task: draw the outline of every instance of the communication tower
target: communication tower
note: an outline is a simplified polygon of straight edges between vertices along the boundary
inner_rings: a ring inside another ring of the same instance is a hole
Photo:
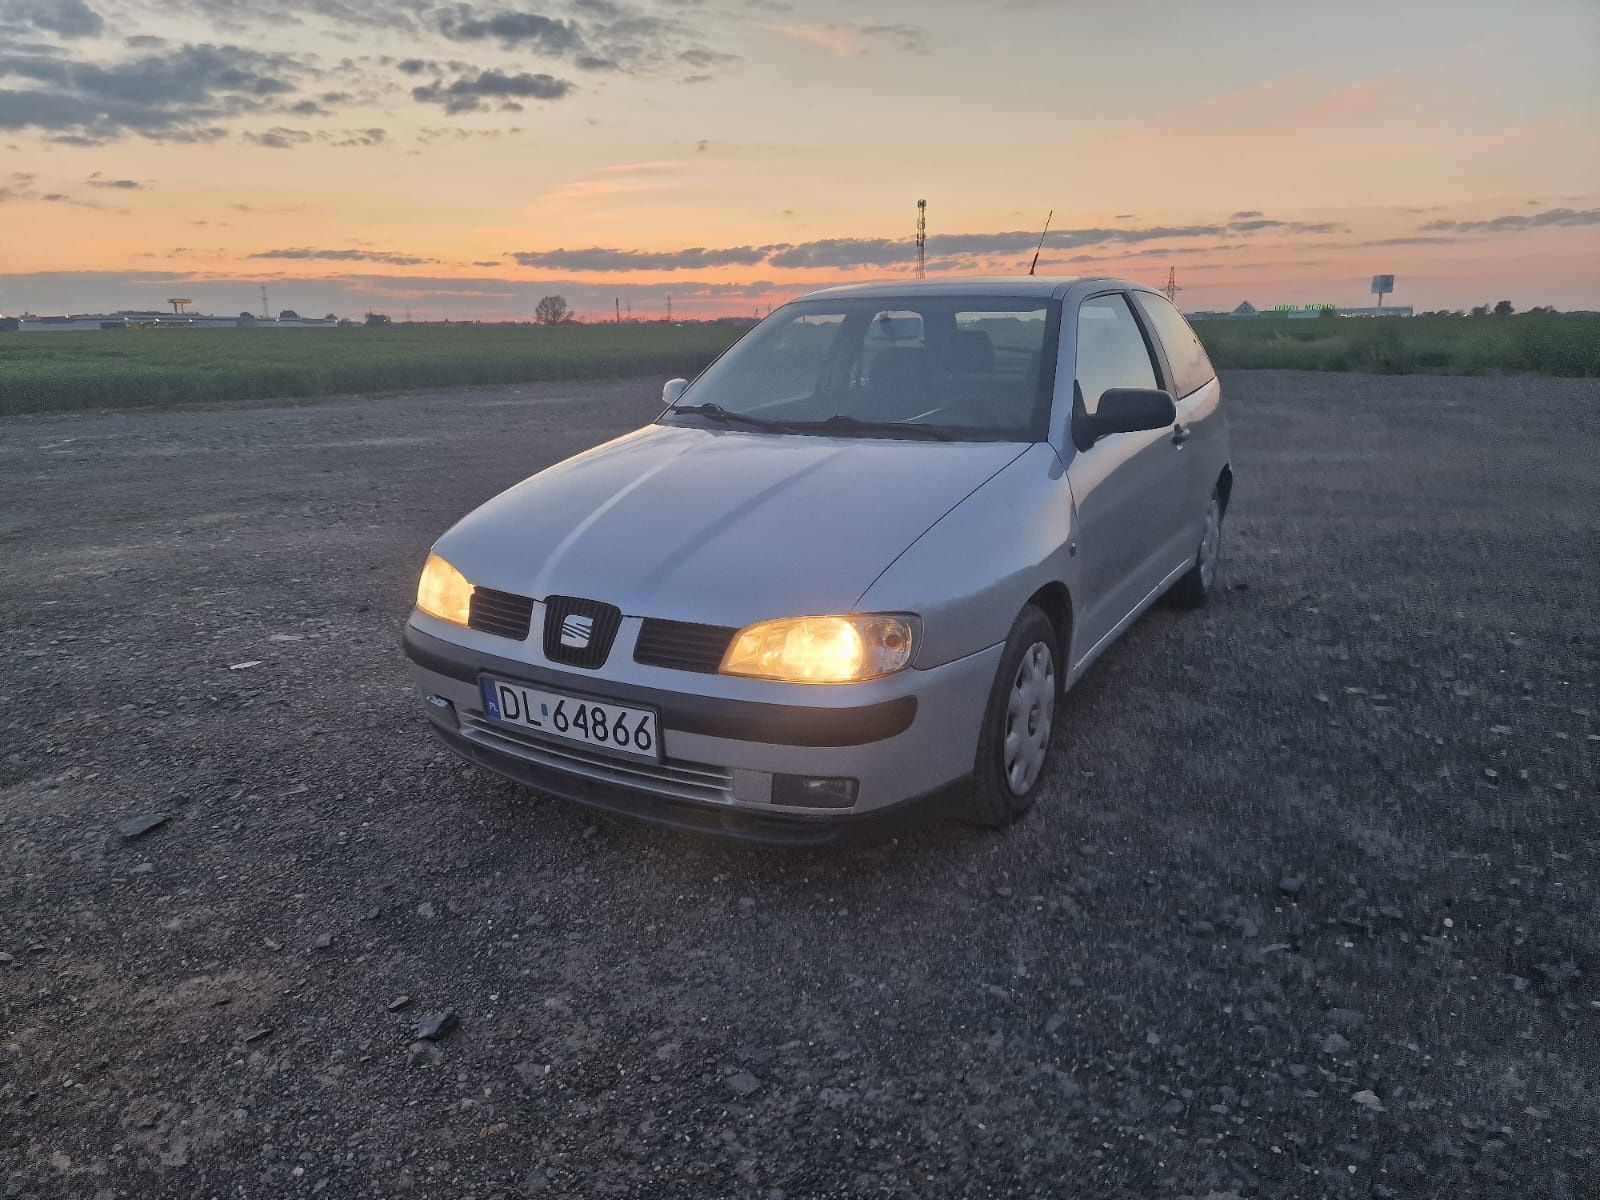
[[[1175,268],[1169,267],[1169,274],[1166,286],[1162,289],[1168,300],[1175,305],[1176,302],[1176,295],[1182,289],[1176,284]]]
[[[926,208],[927,204],[926,199],[919,199],[917,203],[916,246],[916,278],[925,279]]]

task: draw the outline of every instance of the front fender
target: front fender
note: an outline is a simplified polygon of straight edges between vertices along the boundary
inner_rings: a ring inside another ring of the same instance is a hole
[[[1039,443],[1030,448],[934,524],[885,569],[855,604],[856,611],[920,613],[923,628],[913,665],[926,670],[1004,641],[1020,609],[1039,589],[1051,583],[1064,583],[1071,595],[1074,507],[1063,464],[1050,445]]]

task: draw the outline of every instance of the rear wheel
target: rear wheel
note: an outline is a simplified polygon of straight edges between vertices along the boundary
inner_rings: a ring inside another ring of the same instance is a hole
[[[1219,491],[1214,489],[1205,513],[1201,539],[1193,566],[1173,586],[1171,593],[1173,600],[1182,608],[1197,609],[1206,605],[1215,587],[1218,564],[1220,559],[1223,511],[1222,499]]]
[[[1049,768],[1054,715],[1059,693],[1059,645],[1054,627],[1041,610],[1029,604],[1018,617],[1008,637],[987,706],[975,764],[973,801],[969,816],[977,824],[992,827],[1007,826],[1028,811]]]

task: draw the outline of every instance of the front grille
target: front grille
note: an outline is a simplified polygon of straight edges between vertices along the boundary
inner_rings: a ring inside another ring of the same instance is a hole
[[[533,602],[531,598],[487,588],[478,587],[473,590],[469,610],[469,628],[523,641],[529,634]]]
[[[578,745],[557,744],[463,713],[460,724],[463,735],[486,747],[545,767],[671,798],[727,803],[733,800],[731,773],[725,768],[670,759],[657,763],[641,760],[624,760],[600,754]]]
[[[587,669],[596,669],[604,664],[621,622],[621,612],[615,606],[585,599],[562,596],[546,597],[543,642],[545,657],[551,661]],[[564,638],[568,641],[582,641],[581,645],[564,644]]]
[[[643,622],[634,653],[634,660],[641,664],[702,673],[716,673],[727,650],[737,631],[732,628],[659,619],[647,618]]]

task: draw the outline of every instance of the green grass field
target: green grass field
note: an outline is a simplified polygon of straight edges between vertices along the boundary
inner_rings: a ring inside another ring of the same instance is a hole
[[[0,414],[196,403],[471,385],[652,375],[662,378],[694,374],[740,334],[738,326],[601,325],[554,328],[487,326],[327,330],[131,330],[73,333],[0,333]],[[1600,318],[1527,315],[1498,318],[1424,317],[1386,320],[1264,318],[1247,321],[1201,321],[1195,327],[1219,369],[1276,368],[1392,373],[1600,375]]]
[[[1468,317],[1434,316],[1375,319],[1340,318],[1224,320],[1198,321],[1193,326],[1218,369],[1278,368],[1404,374],[1538,374],[1568,376],[1600,376],[1600,318],[1526,314],[1507,317]]]
[[[459,327],[319,330],[141,329],[63,333],[0,333],[0,414],[314,396],[466,385],[656,375],[663,379],[698,372],[743,331],[731,326],[583,326],[550,328],[464,325]]]

